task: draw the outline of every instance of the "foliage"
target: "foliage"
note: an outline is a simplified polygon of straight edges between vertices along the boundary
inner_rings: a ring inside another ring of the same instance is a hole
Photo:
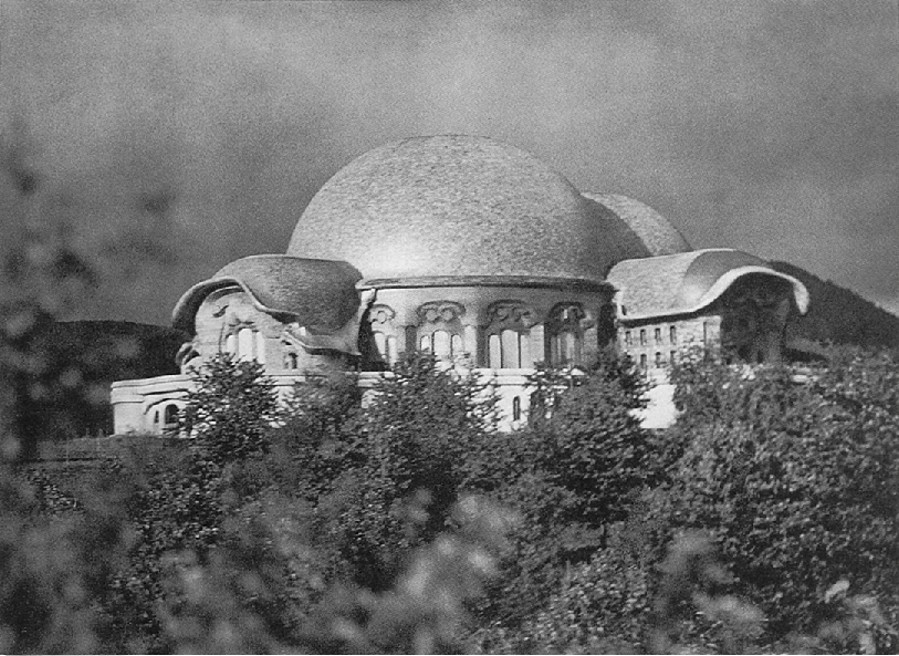
[[[335,475],[330,489],[318,501],[321,532],[335,557],[333,565],[360,584],[378,591],[390,586],[408,554],[446,528],[450,509],[464,490],[474,488],[478,472],[471,465],[480,445],[489,439],[495,417],[490,392],[473,377],[439,365],[431,355],[415,355],[397,365],[375,388],[364,410],[341,425],[339,438],[330,445],[330,454],[338,454],[344,469],[332,465],[326,470]]]
[[[606,546],[608,527],[627,518],[640,493],[653,477],[650,456],[655,447],[653,438],[641,428],[632,411],[641,406],[640,387],[626,362],[608,361],[586,373],[538,369],[533,381],[536,407],[532,406],[531,427],[496,441],[498,446],[491,455],[495,495],[524,519],[512,537],[516,549],[503,561],[502,575],[491,584],[491,594],[481,604],[480,615],[509,628],[515,628],[545,606],[546,600],[559,592],[560,573],[589,561]]]
[[[895,610],[899,555],[899,463],[895,447],[899,432],[896,361],[886,354],[875,356],[859,354],[818,373],[806,384],[795,383],[789,371],[780,368],[737,370],[715,364],[689,364],[676,375],[684,416],[674,435],[684,446],[682,455],[670,470],[670,484],[655,491],[656,512],[668,524],[659,545],[677,528],[704,528],[711,532],[736,576],[739,588],[767,614],[769,639],[778,640],[790,632],[814,633],[819,624],[830,621],[836,609],[825,601],[825,590],[844,578],[863,594],[871,594]],[[885,633],[879,648],[895,649],[896,645]]]
[[[254,361],[236,360],[229,354],[221,353],[208,361],[195,375],[195,389],[190,392],[181,419],[181,430],[194,438],[212,461],[220,465],[261,455],[268,449],[268,434],[272,424],[278,417],[278,399],[272,383],[265,377],[263,366]]]

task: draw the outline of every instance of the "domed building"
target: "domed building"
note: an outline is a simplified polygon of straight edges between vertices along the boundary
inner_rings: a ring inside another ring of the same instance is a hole
[[[177,355],[182,375],[113,383],[114,432],[161,432],[173,426],[190,384],[190,370],[222,351],[260,362],[279,388],[289,390],[298,382],[334,371],[359,370],[361,385],[369,385],[407,351],[430,351],[439,358],[482,370],[499,393],[507,427],[524,421],[527,410],[527,376],[539,362],[555,366],[587,364],[609,345],[631,355],[650,377],[663,382],[667,366],[689,347],[723,348],[727,356],[755,362],[780,359],[785,325],[792,313],[806,311],[809,294],[798,280],[777,272],[761,259],[730,249],[693,251],[680,233],[655,210],[627,196],[581,192],[533,155],[488,138],[455,135],[411,138],[374,149],[344,166],[318,191],[299,218],[285,255],[257,255],[234,261],[186,291],[174,308],[173,324],[192,336]]]

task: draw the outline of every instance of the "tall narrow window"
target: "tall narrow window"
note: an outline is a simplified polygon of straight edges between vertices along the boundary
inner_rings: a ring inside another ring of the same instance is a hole
[[[433,301],[421,305],[418,309],[419,324],[416,329],[418,336],[419,349],[423,351],[430,349],[438,358],[447,360],[461,353],[463,346],[461,335],[463,330],[461,318],[466,310],[462,305],[453,301]]]
[[[530,328],[535,322],[534,312],[521,300],[503,300],[492,303],[487,309],[488,324],[485,330],[488,349],[488,363],[493,368],[514,368],[529,367],[533,365],[530,353]]]
[[[656,327],[654,330],[654,339],[656,344],[657,344],[661,343],[662,339],[662,332],[661,327]]]
[[[384,304],[375,304],[369,308],[368,315],[376,353],[372,353],[368,356],[372,364],[393,364],[398,360],[397,341],[398,329],[394,322],[396,314],[392,308]],[[416,346],[413,340],[410,350],[415,350]]]
[[[513,421],[519,421],[521,418],[521,401],[519,396],[513,397],[512,408],[513,411],[512,414]]]
[[[232,333],[226,337],[225,346],[225,352],[233,356],[237,356],[237,336]]]
[[[581,351],[583,336],[583,328],[581,324],[585,316],[580,304],[560,304],[551,312],[546,324],[549,360],[552,365],[577,364],[581,362]]]
[[[500,337],[502,354],[501,359],[503,368],[520,368],[521,364],[519,338],[518,333],[510,329],[502,330]]]
[[[632,334],[630,330],[626,330],[628,331],[625,331],[625,345],[627,346],[631,346],[632,344]]]
[[[672,325],[669,330],[669,335],[670,343],[672,344],[676,344],[677,342],[677,333],[676,326]]]
[[[672,350],[670,353],[669,364],[673,366],[676,362],[676,351]]]
[[[242,327],[237,334],[237,341],[238,357],[245,360],[249,360],[254,359],[254,348],[255,344],[254,333],[252,329],[248,327]]]
[[[655,365],[657,368],[661,367],[663,363],[662,356],[661,352],[656,352],[655,355]]]
[[[387,353],[387,339],[385,334],[381,332],[373,332],[373,337],[377,351],[382,357],[382,358],[386,359]]]
[[[640,341],[640,345],[646,346],[647,342],[647,337],[646,330],[644,329],[640,329],[639,334]]]
[[[488,363],[491,368],[497,369],[502,367],[502,352],[500,335],[496,334],[491,334],[488,339]]]
[[[451,338],[449,333],[444,330],[438,330],[433,333],[432,339],[433,341],[433,352],[436,357],[443,359],[449,358],[452,354],[451,349]]]
[[[391,335],[386,338],[386,351],[388,363],[393,364],[398,361],[398,355],[397,340],[395,336]]]
[[[644,370],[647,368],[647,356],[645,353],[640,355],[640,368]]]

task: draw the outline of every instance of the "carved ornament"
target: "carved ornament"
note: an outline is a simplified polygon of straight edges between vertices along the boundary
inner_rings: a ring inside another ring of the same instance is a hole
[[[527,328],[529,328],[537,322],[534,311],[522,301],[510,300],[502,300],[490,304],[487,309],[487,318],[489,324],[520,324]]]
[[[455,321],[464,315],[465,309],[463,305],[452,301],[434,301],[423,304],[418,308],[417,313],[421,323],[450,322]]]

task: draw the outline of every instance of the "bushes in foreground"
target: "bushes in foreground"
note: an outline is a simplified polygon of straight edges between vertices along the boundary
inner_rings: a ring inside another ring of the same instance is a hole
[[[643,432],[630,411],[639,406],[639,386],[624,366],[607,363],[583,378],[543,371],[536,393],[543,409],[528,428],[510,435],[493,432],[494,404],[487,388],[424,357],[406,362],[387,378],[363,411],[354,381],[341,379],[303,390],[275,429],[259,418],[274,411],[272,388],[255,365],[222,360],[201,384],[185,415],[197,437],[184,446],[122,461],[98,478],[95,494],[77,498],[41,475],[31,484],[4,479],[4,530],[0,547],[0,646],[9,651],[401,651],[574,652],[669,651],[895,651],[897,570],[897,367],[890,355],[854,356],[838,361],[801,386],[779,368],[743,372],[707,363],[688,363],[675,373],[683,414],[677,426],[663,435]]]

